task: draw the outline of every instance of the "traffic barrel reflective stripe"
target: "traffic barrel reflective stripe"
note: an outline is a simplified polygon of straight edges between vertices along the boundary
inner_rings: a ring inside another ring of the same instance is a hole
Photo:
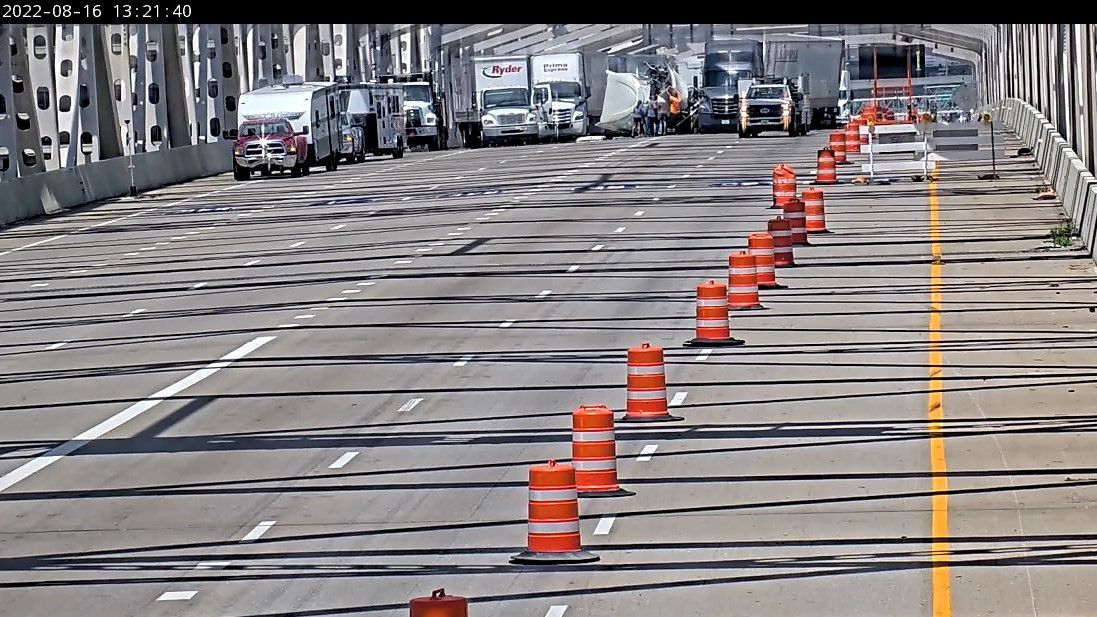
[[[847,164],[847,155],[845,143],[845,132],[837,131],[829,133],[829,148],[833,151],[836,164]]]
[[[823,191],[816,189],[805,189],[803,192],[803,201],[805,205],[806,225],[806,229],[807,233],[818,233],[827,232],[825,220],[824,197]]]
[[[847,157],[851,154],[856,153],[860,153],[861,149],[860,147],[859,122],[855,121],[850,121],[845,128],[845,140]]]
[[[769,234],[773,237],[774,253],[774,265],[777,267],[786,267],[795,265],[793,255],[791,227],[788,220],[778,217],[768,221],[767,225]]]
[[[463,597],[447,595],[444,589],[435,589],[430,597],[412,598],[409,603],[410,617],[468,617],[468,599]]]
[[[728,295],[727,300],[730,309],[741,310],[762,308],[759,298],[758,289],[758,280],[755,257],[749,251],[741,251],[729,255]]]
[[[837,179],[834,155],[833,151],[828,148],[825,148],[818,151],[816,174],[815,184],[833,184],[837,183]]]
[[[789,221],[792,241],[793,245],[804,245],[808,244],[805,217],[805,203],[799,199],[795,199],[787,202],[783,205],[784,212],[783,217]]]
[[[696,336],[685,344],[690,345],[703,345],[726,346],[743,344],[742,340],[731,338],[728,310],[727,286],[714,280],[697,285]]]
[[[797,188],[795,171],[792,167],[784,163],[780,163],[774,167],[772,175],[772,185],[773,205],[778,207],[787,199],[795,198]]]
[[[775,288],[782,287],[776,282],[774,263],[774,241],[772,236],[765,232],[756,232],[748,235],[748,250],[755,258],[758,284],[759,288]]]
[[[579,563],[597,561],[598,557],[582,549],[579,524],[579,512],[575,469],[572,465],[551,460],[547,464],[530,466],[529,471],[529,493],[527,539],[527,551],[511,557],[512,563]]]
[[[613,412],[606,405],[581,405],[572,412],[572,461],[576,471],[576,481],[579,497],[599,497],[626,496],[634,494],[621,488],[617,477],[615,437]]]
[[[654,421],[681,420],[681,418],[669,415],[666,391],[665,370],[663,349],[646,342],[627,350],[627,367],[626,414],[620,421]]]

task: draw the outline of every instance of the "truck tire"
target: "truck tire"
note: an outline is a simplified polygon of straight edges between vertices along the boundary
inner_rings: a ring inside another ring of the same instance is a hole
[[[302,174],[302,165],[298,164],[292,167],[290,171],[291,177],[300,177]]]
[[[244,181],[249,180],[251,175],[250,170],[239,167],[234,161],[233,166],[233,176],[236,181]]]

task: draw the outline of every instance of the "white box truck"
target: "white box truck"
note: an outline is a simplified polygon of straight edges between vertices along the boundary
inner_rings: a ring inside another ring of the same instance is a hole
[[[240,122],[255,121],[277,118],[288,120],[296,134],[304,136],[307,144],[306,168],[322,163],[331,172],[337,168],[340,152],[341,131],[339,125],[339,107],[335,83],[325,82],[304,82],[300,76],[285,76],[282,84],[265,87],[242,94],[238,105]]]
[[[811,99],[813,124],[817,127],[836,127],[840,113],[841,79],[845,58],[845,44],[842,39],[796,35],[774,35],[767,40],[765,54],[766,75],[794,79],[806,75],[806,84],[802,92]]]
[[[535,143],[538,137],[538,118],[531,106],[529,58],[525,56],[504,56],[500,57],[482,57],[474,59],[475,101],[479,117],[483,144],[488,145],[500,145],[506,143]]]
[[[540,139],[575,138],[586,135],[588,126],[587,105],[589,90],[585,77],[583,54],[579,53],[540,54],[532,57],[533,102],[537,109]]]

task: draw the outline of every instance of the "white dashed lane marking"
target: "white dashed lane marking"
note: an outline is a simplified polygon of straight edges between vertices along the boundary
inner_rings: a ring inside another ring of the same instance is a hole
[[[404,404],[398,409],[398,412],[403,413],[409,412],[415,408],[419,404],[425,399],[421,398],[412,398]]]
[[[342,455],[327,468],[332,469],[341,469],[347,465],[352,460],[359,455],[359,451],[349,451]]]
[[[646,462],[651,460],[652,455],[656,452],[658,448],[658,444],[648,444],[648,445],[643,446],[639,456],[635,459],[639,462]]]
[[[268,521],[263,521],[258,524],[241,539],[240,542],[252,542],[257,540],[264,536],[277,522],[273,520]]]

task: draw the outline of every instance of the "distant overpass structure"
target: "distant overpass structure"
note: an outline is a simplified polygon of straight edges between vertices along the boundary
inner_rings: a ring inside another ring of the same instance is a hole
[[[570,51],[631,54],[684,51],[716,36],[776,33],[843,38],[848,44],[921,43],[934,53],[971,62],[975,68],[972,78],[982,104],[1013,96],[1032,104],[1048,116],[1093,170],[1095,131],[1095,26],[1082,24],[355,24],[152,24],[144,25],[0,25],[0,37],[12,43],[0,46],[0,184],[67,169],[70,177],[84,166],[134,155],[152,174],[201,156],[165,156],[172,151],[191,148],[222,150],[236,134],[238,97],[252,89],[279,82],[287,75],[299,75],[310,81],[363,81],[390,72],[431,71],[444,80],[455,65],[475,55],[530,54]],[[54,192],[47,181],[39,180],[45,212],[72,201]],[[0,225],[13,217],[0,216]]]

